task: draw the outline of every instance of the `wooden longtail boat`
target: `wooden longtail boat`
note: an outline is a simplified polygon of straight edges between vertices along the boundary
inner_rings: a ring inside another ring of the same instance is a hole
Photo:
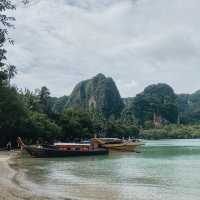
[[[67,143],[55,143],[54,145],[44,146],[35,146],[25,145],[21,139],[22,138],[18,138],[17,141],[20,146],[28,152],[31,156],[36,157],[61,157],[80,156],[89,156],[100,155],[104,155],[108,154],[108,150],[104,148],[93,148],[95,147],[91,144],[87,144]]]
[[[134,152],[138,146],[140,146],[144,144],[139,141],[128,140],[124,140],[117,138],[96,138],[96,137],[92,139],[92,143],[97,147],[101,147],[106,148],[111,151],[123,151]]]

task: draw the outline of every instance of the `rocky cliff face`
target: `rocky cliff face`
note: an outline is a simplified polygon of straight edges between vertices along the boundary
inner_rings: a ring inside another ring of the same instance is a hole
[[[178,104],[179,118],[181,123],[195,123],[200,121],[200,90],[199,90],[194,93],[190,94],[181,94],[177,95]]]
[[[80,82],[74,89],[72,93],[66,106],[69,107],[78,108],[85,111],[90,111],[95,110],[99,112],[102,112],[106,118],[108,118],[112,115],[116,115],[115,116],[119,115],[124,106],[122,99],[116,86],[115,83],[112,78],[108,78],[106,77],[102,74],[98,74],[98,75],[88,80]]]
[[[69,97],[70,96],[63,96],[59,98],[57,98],[57,100],[55,102],[52,107],[52,111],[55,113],[59,113],[63,112],[68,101]]]
[[[144,91],[136,96],[134,99],[133,104],[133,110],[136,117],[140,122],[143,126],[146,122],[150,121],[153,121],[155,126],[166,123],[176,123],[177,121],[178,116],[177,99],[173,89],[172,87],[166,84],[161,83],[157,84],[150,85],[144,89]]]

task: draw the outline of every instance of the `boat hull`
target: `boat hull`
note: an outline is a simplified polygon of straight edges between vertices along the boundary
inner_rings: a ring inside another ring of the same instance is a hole
[[[106,148],[111,151],[123,151],[134,152],[138,146],[142,145],[138,143],[139,144],[109,144],[101,145],[105,148]]]
[[[93,137],[92,142],[95,147],[102,147],[108,149],[110,151],[120,151],[133,152],[137,150],[135,149],[139,146],[144,145],[140,142],[138,141],[132,142],[134,141],[123,140],[116,138],[94,138]]]
[[[108,154],[108,150],[106,149],[98,149],[86,151],[67,151],[56,149],[42,148],[26,146],[24,148],[31,156],[40,158],[45,157],[64,157],[81,156],[91,156],[100,155],[104,155]]]

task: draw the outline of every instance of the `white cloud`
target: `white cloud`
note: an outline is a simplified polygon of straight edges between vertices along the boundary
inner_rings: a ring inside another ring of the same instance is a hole
[[[31,0],[31,4],[26,5],[20,4],[21,0],[15,0],[17,5],[17,9],[14,13],[16,20],[16,29],[11,32],[11,36],[15,39],[15,47],[9,47],[8,59],[18,67],[19,72],[14,81],[19,87],[26,87],[32,89],[45,85],[49,87],[53,95],[58,95],[69,94],[76,83],[81,80],[89,78],[97,73],[103,73],[114,78],[118,85],[122,96],[132,96],[139,92],[149,84],[159,82],[165,82],[171,84],[177,92],[192,92],[200,88],[200,81],[199,77],[200,71],[200,25],[199,0],[167,0],[163,1],[159,0],[93,0]]]

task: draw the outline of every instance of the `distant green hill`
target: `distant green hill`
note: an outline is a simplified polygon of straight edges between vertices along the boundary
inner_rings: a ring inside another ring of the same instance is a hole
[[[154,84],[149,86],[145,88],[143,92],[138,94],[133,100],[132,109],[135,116],[139,121],[139,124],[144,127],[155,126],[153,127],[158,127],[164,124],[173,123],[177,123],[178,117],[177,97],[176,96],[173,90],[169,85],[161,83],[157,84]]]

